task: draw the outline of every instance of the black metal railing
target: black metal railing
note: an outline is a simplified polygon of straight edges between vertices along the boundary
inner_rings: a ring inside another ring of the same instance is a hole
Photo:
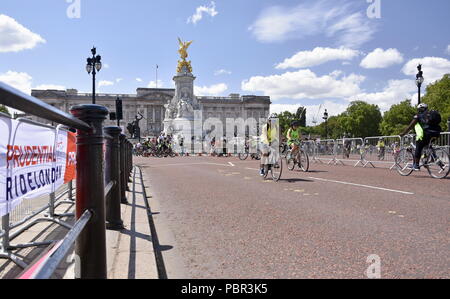
[[[77,165],[76,178],[76,209],[75,216],[77,221],[52,255],[40,268],[40,272],[36,278],[50,278],[56,268],[67,254],[74,242],[77,259],[77,269],[76,278],[107,278],[106,251],[106,229],[123,229],[121,217],[120,204],[128,202],[125,195],[132,170],[132,145],[121,132],[120,127],[113,127],[103,128],[103,123],[109,112],[105,107],[98,105],[79,105],[72,107],[69,114],[0,82],[0,104],[19,110],[24,112],[77,130],[77,146],[76,161]],[[106,142],[107,155],[104,155],[103,148]]]

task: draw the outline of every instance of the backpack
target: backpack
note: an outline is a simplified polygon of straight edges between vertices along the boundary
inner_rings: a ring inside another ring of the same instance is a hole
[[[439,126],[442,120],[441,116],[439,112],[435,110],[430,110],[432,111],[428,111],[425,115],[425,117],[424,119],[426,124],[430,126]]]
[[[430,130],[435,131],[440,133],[442,130],[440,126],[440,124],[442,120],[441,116],[439,112],[435,110],[429,110],[431,111],[427,111],[424,116],[424,122],[428,130]]]

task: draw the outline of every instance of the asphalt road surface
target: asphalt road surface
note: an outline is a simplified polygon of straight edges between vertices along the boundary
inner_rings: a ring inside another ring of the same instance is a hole
[[[269,180],[265,181],[258,175],[259,162],[234,158],[197,157],[159,158],[135,158],[135,164],[142,166],[154,219],[168,278],[246,279],[275,278],[367,278],[366,271],[371,264],[367,259],[371,255],[380,256],[381,278],[450,278],[450,180],[431,179],[425,171],[405,178],[390,170],[345,166],[333,166],[312,163],[309,173],[283,171],[282,180],[276,183]]]

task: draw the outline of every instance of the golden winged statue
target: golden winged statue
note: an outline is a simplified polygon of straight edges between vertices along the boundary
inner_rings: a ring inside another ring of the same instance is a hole
[[[182,72],[183,65],[184,66],[186,66],[189,72],[192,72],[191,61],[186,61],[186,59],[188,56],[187,50],[192,43],[194,41],[183,42],[179,37],[178,39],[180,48],[179,48],[178,52],[180,55],[182,60],[180,61],[179,59],[178,63],[177,72]]]

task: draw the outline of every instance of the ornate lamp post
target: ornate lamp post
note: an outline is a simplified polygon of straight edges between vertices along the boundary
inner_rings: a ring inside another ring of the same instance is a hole
[[[423,73],[422,69],[422,65],[420,63],[417,68],[418,70],[418,72],[416,76],[416,84],[418,88],[418,104],[422,103],[421,102],[421,87],[424,81]]]
[[[326,108],[325,110],[323,119],[325,120],[325,125],[326,135],[326,139],[328,139],[328,130],[327,123],[329,114],[328,113]]]
[[[96,56],[96,49],[94,46],[91,50],[92,56],[93,54],[92,58],[87,58],[86,72],[87,70],[88,74],[92,73],[93,79],[93,87],[92,104],[95,104],[95,79],[96,73],[100,71],[102,67],[101,58],[100,54]]]

